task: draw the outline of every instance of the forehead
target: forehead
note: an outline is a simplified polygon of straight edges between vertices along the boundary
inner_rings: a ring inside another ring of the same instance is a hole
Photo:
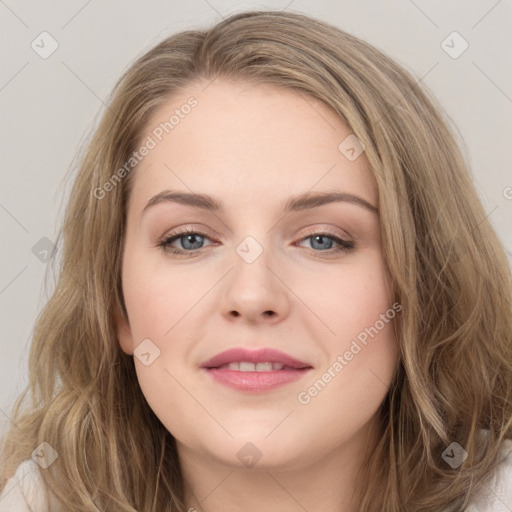
[[[212,82],[195,82],[168,100],[155,111],[146,125],[140,138],[143,144],[151,139],[153,148],[144,156],[135,170],[131,202],[140,211],[151,196],[169,188],[210,194],[217,197],[237,200],[239,205],[270,200],[281,201],[292,195],[310,191],[338,190],[359,195],[371,204],[377,205],[376,185],[370,172],[364,152],[356,160],[350,160],[339,147],[352,133],[332,109],[315,98],[283,88],[216,79]]]

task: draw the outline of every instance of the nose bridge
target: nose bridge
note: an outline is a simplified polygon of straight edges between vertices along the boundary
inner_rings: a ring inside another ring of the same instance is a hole
[[[235,236],[236,242],[234,248],[236,253],[243,263],[250,265],[262,258],[269,266],[271,264],[267,256],[273,252],[272,241],[277,224],[274,220],[270,219],[259,209],[254,207],[256,203],[248,198],[243,199],[239,196],[241,201],[236,209],[237,214],[232,219],[233,232],[231,234]],[[252,203],[252,208],[247,207]]]
[[[253,229],[253,234],[246,235],[238,244],[235,248],[236,255],[234,272],[233,277],[240,280],[239,286],[249,286],[249,288],[268,287],[274,288],[275,280],[274,271],[279,265],[273,256],[276,252],[271,245],[271,237],[266,234],[262,229],[256,233]]]

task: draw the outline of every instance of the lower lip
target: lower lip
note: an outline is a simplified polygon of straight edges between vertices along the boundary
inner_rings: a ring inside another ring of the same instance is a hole
[[[204,370],[216,381],[228,387],[242,391],[255,392],[262,392],[274,389],[300,379],[313,368],[291,370],[266,371],[264,372],[251,371],[247,372],[233,370],[214,368],[209,368]]]

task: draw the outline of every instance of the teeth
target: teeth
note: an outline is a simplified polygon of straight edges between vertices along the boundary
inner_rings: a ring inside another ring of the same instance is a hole
[[[273,369],[273,365],[278,363],[263,362],[261,363],[257,363],[255,366],[256,371],[272,371]]]
[[[269,371],[275,371],[282,370],[285,366],[279,363],[265,362],[258,363],[246,362],[231,362],[233,363],[226,364],[219,367],[219,369],[225,369],[246,372],[252,372],[256,371],[260,372]]]
[[[245,372],[250,371],[256,371],[256,364],[249,362],[240,362],[239,365],[239,371]]]

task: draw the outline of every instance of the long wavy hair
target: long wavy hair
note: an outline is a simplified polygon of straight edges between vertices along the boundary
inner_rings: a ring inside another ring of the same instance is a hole
[[[98,124],[80,153],[65,216],[56,241],[60,257],[54,291],[37,319],[29,356],[29,384],[12,407],[13,427],[2,437],[0,473],[2,486],[37,446],[46,441],[58,454],[58,460],[40,472],[45,485],[66,511],[183,512],[183,485],[175,441],[150,408],[139,387],[132,357],[123,353],[116,338],[116,317],[126,315],[121,279],[127,203],[137,168],[130,172],[101,200],[94,191],[104,186],[139,147],[149,118],[162,104],[197,80],[214,80],[219,77],[285,88],[327,104],[364,144],[366,157],[377,182],[384,258],[392,280],[394,299],[403,306],[395,324],[400,357],[391,387],[379,410],[383,435],[361,466],[357,499],[360,512],[461,511],[499,461],[499,452],[505,439],[512,438],[512,278],[504,250],[474,190],[468,162],[455,139],[449,119],[430,92],[408,71],[367,43],[331,25],[298,13],[255,11],[235,14],[207,30],[185,31],[162,40],[134,62],[119,79]],[[458,442],[469,455],[460,467],[453,469],[441,456],[451,442]]]

